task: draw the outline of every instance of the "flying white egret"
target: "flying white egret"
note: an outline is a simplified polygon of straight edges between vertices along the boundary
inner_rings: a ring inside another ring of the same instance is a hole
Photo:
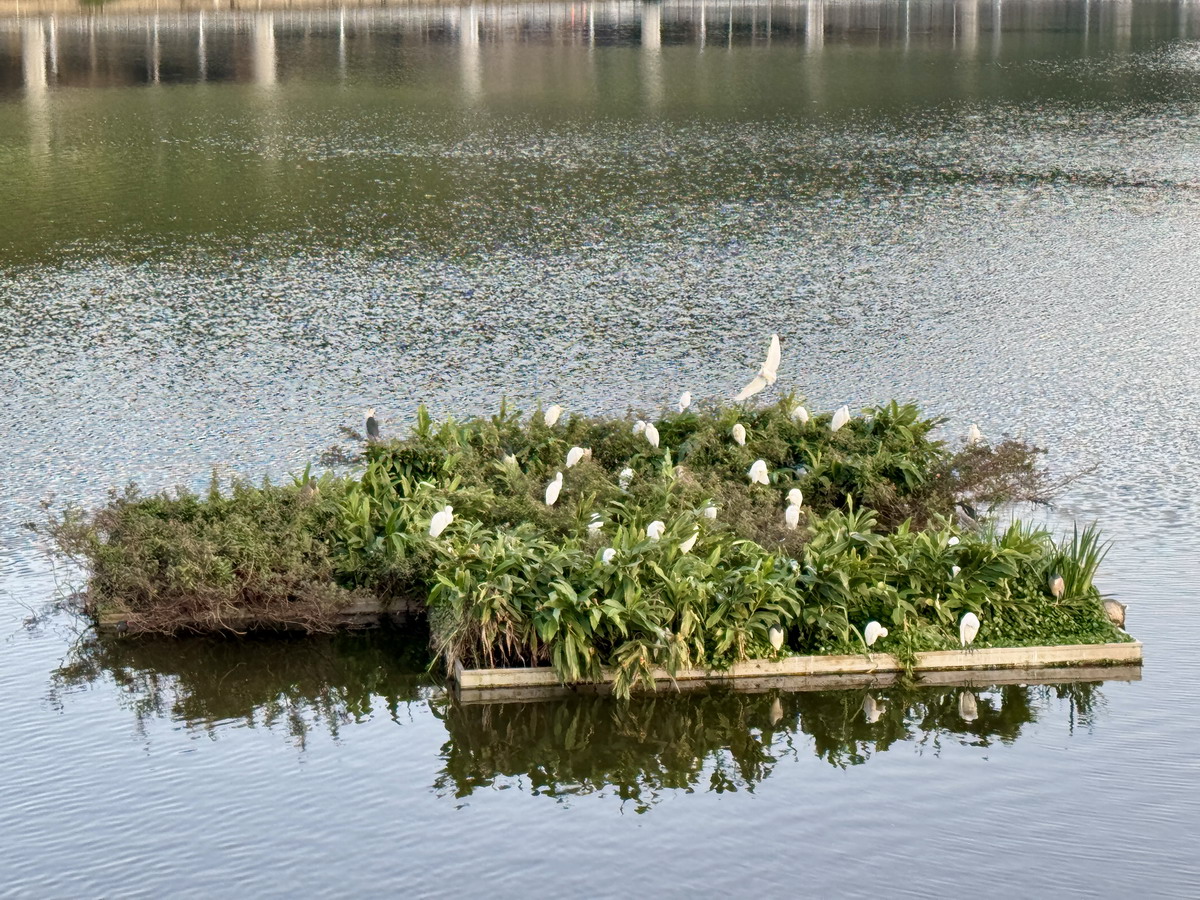
[[[863,707],[864,717],[867,724],[876,724],[886,710],[885,704],[879,703],[868,693],[864,700]]]
[[[779,372],[779,335],[773,334],[771,338],[771,342],[767,349],[767,357],[753,379],[733,398],[736,403],[749,399],[770,384],[774,384]]]
[[[641,435],[645,433],[647,423],[643,420],[635,420],[632,431],[634,435]]]
[[[554,404],[545,411],[544,416],[544,422],[547,427],[551,427],[558,421],[564,410],[562,406]]]
[[[800,514],[800,506],[792,504],[785,509],[785,525],[787,529],[794,530],[798,527]]]
[[[432,516],[431,524],[428,532],[430,537],[438,537],[453,520],[453,511],[451,506],[447,505]]]
[[[789,489],[787,496],[788,505],[801,506],[803,501],[803,495],[800,489],[796,488]]]
[[[736,423],[732,429],[732,436],[734,441],[740,446],[744,446],[746,442],[746,432],[745,427],[740,423]]]
[[[806,425],[809,422],[810,416],[806,408],[801,405],[797,405],[792,411],[791,416],[802,425]]]
[[[559,497],[563,483],[563,475],[561,471],[556,473],[556,477],[547,486],[545,492],[545,502],[547,506],[553,506]]]
[[[647,422],[645,428],[645,436],[647,440],[653,447],[658,448],[659,446],[659,432],[654,424]]]
[[[634,476],[634,471],[630,468],[626,466],[619,474],[618,479],[619,485],[622,490],[627,490]]]
[[[961,693],[958,699],[958,709],[960,717],[966,722],[974,722],[978,717],[978,706],[977,699],[974,693],[968,690]]]
[[[769,480],[766,461],[759,459],[753,463],[748,473],[751,483],[756,483],[765,485],[769,485]]]
[[[704,507],[703,514],[706,519],[713,520],[717,519],[717,507],[711,505]]]
[[[570,449],[566,457],[566,468],[570,468],[577,464],[584,458],[585,452],[583,448],[576,446]]]
[[[692,402],[692,396],[689,391],[684,391],[680,397],[678,403],[678,408],[681,413],[687,410],[690,406]]]
[[[369,441],[374,441],[379,439],[380,435],[379,423],[375,416],[375,408],[369,408],[365,410],[365,427],[367,435]]]
[[[952,578],[956,578],[961,571],[960,567],[954,564],[951,569]]]
[[[606,565],[611,564],[616,555],[617,551],[613,548],[608,548],[603,551],[601,559],[602,559],[602,563]]]
[[[769,627],[768,635],[770,643],[774,651],[777,652],[781,649],[784,641],[784,630],[778,625],[773,625]]]
[[[660,520],[654,520],[648,525],[646,530],[648,538],[653,541],[659,540],[665,531],[665,523]]]
[[[842,405],[834,414],[830,426],[831,432],[835,433],[850,421],[851,416],[847,405]]]
[[[686,554],[692,550],[696,543],[699,536],[699,530],[697,529],[690,538],[684,541],[678,546],[681,553]]]
[[[975,445],[983,441],[983,435],[977,424],[971,424],[967,432],[966,441],[968,445]]]
[[[888,629],[878,622],[873,620],[867,623],[863,633],[864,641],[867,647],[871,647],[880,638],[887,637],[889,633]]]
[[[1065,592],[1065,582],[1063,578],[1060,574],[1055,573],[1051,578],[1049,584],[1051,594],[1056,599],[1061,599]]]
[[[588,530],[589,534],[595,534],[603,527],[603,521],[598,513],[593,513],[590,521],[588,525]]]
[[[971,643],[975,638],[980,628],[980,621],[976,614],[972,612],[968,612],[961,618],[959,632],[961,645],[965,647]]]
[[[960,538],[957,536],[952,536],[948,541],[948,546],[951,547],[957,546],[960,542]]]

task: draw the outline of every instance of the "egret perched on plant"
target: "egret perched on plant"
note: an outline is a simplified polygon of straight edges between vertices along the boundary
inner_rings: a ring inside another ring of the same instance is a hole
[[[888,636],[889,632],[887,628],[883,626],[877,621],[874,620],[867,623],[863,633],[864,641],[867,647],[871,647],[879,639]]]
[[[585,452],[583,448],[575,446],[568,451],[565,464],[567,468],[571,468],[584,458]]]
[[[803,495],[800,489],[796,488],[789,489],[787,496],[788,505],[801,506],[803,501]]]
[[[952,579],[957,577],[961,571],[960,567],[956,565],[951,567],[951,571]]]
[[[774,384],[777,379],[777,372],[781,357],[781,351],[779,338],[777,334],[772,334],[766,358],[758,373],[739,393],[735,398],[735,402],[741,402],[756,394],[768,386]]]
[[[800,514],[800,506],[793,504],[789,504],[785,511],[785,525],[788,530],[794,530],[798,527]]]
[[[777,654],[782,648],[785,636],[784,631],[779,625],[776,624],[769,627],[768,635],[771,646]]]
[[[646,423],[644,434],[647,440],[653,447],[658,448],[659,446],[659,433],[654,423]]]
[[[977,424],[971,424],[967,432],[966,441],[968,445],[975,445],[983,441],[983,435]]]
[[[809,422],[810,416],[806,408],[802,405],[798,405],[792,410],[791,414],[792,418],[799,422],[801,425],[805,425]]]
[[[648,525],[646,530],[647,536],[650,540],[655,541],[659,540],[665,531],[665,523],[660,520],[654,520]]]
[[[957,546],[960,542],[960,538],[957,536],[952,536],[948,541],[948,546],[951,547]]]
[[[516,466],[517,460],[514,454],[509,453],[504,456],[502,461],[504,465],[509,466]]]
[[[697,529],[690,538],[684,541],[678,546],[681,553],[686,554],[692,550],[696,543],[699,536],[699,530]]]
[[[1061,599],[1065,592],[1065,582],[1063,578],[1059,573],[1054,573],[1050,579],[1049,584],[1050,592],[1055,599]]]
[[[602,563],[606,565],[611,564],[615,557],[617,552],[614,548],[606,548],[601,555]]]
[[[544,412],[544,422],[547,427],[551,427],[556,424],[563,412],[563,407],[555,403]]]
[[[736,423],[733,427],[731,431],[733,439],[739,446],[744,446],[746,442],[746,428],[740,423]]]
[[[752,484],[756,483],[768,486],[769,482],[766,460],[759,459],[753,463],[748,473],[749,479]]]
[[[588,530],[589,534],[595,534],[602,528],[603,522],[601,516],[597,513],[593,513],[590,521],[588,525]]]
[[[709,505],[704,508],[703,513],[704,517],[709,520],[715,520],[717,517],[718,508],[712,505]]]
[[[438,537],[453,520],[453,511],[451,506],[447,505],[432,516],[431,524],[428,532],[430,537]]]
[[[960,717],[966,722],[974,722],[978,717],[978,706],[977,699],[974,693],[968,690],[961,693],[958,699],[958,710]]]
[[[641,435],[645,433],[647,424],[644,420],[639,419],[634,422],[633,429],[633,435]]]
[[[686,391],[679,397],[678,406],[679,412],[682,413],[688,409],[692,402],[692,396],[690,392]]]
[[[877,702],[870,694],[867,694],[864,700],[863,707],[864,717],[867,724],[875,724],[881,717],[887,708],[882,704]]]
[[[849,411],[848,406],[844,405],[836,410],[832,418],[830,425],[831,432],[835,433],[850,421],[851,416]]]
[[[622,490],[627,490],[634,476],[634,472],[631,468],[626,467],[619,473],[618,480],[619,485]]]
[[[365,410],[365,427],[367,435],[369,441],[374,441],[379,439],[380,435],[379,423],[375,416],[375,408],[369,408]]]
[[[965,647],[973,642],[980,628],[980,621],[977,615],[972,612],[968,612],[962,618],[960,622],[959,633],[961,646]]]
[[[560,495],[563,483],[563,473],[559,471],[556,476],[547,486],[545,492],[545,502],[547,506],[553,506],[556,502]]]

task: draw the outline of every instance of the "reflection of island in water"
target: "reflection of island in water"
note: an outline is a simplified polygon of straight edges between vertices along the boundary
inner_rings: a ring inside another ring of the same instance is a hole
[[[980,747],[1013,743],[1029,723],[1063,717],[1065,728],[1090,727],[1104,700],[1099,679],[1139,678],[1139,669],[1040,673],[1060,683],[1039,685],[1014,683],[1028,675],[1012,672],[992,676],[1005,683],[982,686],[901,686],[801,691],[777,685],[767,690],[658,691],[623,703],[585,689],[548,699],[477,702],[440,689],[426,671],[427,637],[410,629],[307,637],[202,638],[181,640],[92,638],[82,643],[53,675],[53,695],[59,703],[73,688],[110,680],[134,714],[139,732],[149,719],[164,718],[218,735],[225,725],[249,725],[284,733],[303,750],[310,731],[325,731],[331,736],[384,710],[399,720],[407,703],[429,704],[448,732],[434,788],[447,796],[464,797],[483,787],[510,786],[557,798],[608,791],[645,809],[667,790],[725,791],[755,788],[782,759],[810,753],[838,767],[859,765],[899,743],[936,754],[947,741]]]

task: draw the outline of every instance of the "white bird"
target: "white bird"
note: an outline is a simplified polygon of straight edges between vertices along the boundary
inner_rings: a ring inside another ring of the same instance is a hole
[[[957,536],[952,536],[948,541],[948,546],[952,547],[957,546],[960,542],[960,538]]]
[[[697,529],[690,538],[684,541],[678,546],[681,553],[686,554],[692,550],[696,543],[699,536],[699,530]]]
[[[547,506],[553,506],[559,497],[563,483],[563,475],[561,471],[556,473],[556,477],[547,486],[545,492],[545,502]]]
[[[613,548],[608,548],[603,551],[601,558],[603,564],[607,565],[611,563],[615,557],[617,551]]]
[[[778,652],[782,647],[784,639],[784,630],[778,625],[773,625],[769,627],[768,635],[770,643],[774,651]]]
[[[970,691],[965,691],[959,695],[958,702],[958,709],[960,717],[966,722],[974,722],[978,717],[978,706],[977,699],[974,693]]]
[[[653,447],[658,448],[659,446],[659,433],[656,427],[653,423],[646,423],[644,434],[647,440]]]
[[[735,442],[739,445],[744,446],[746,442],[746,432],[745,427],[740,423],[736,423],[732,429],[732,436]]]
[[[880,624],[878,621],[869,621],[866,626],[863,633],[865,645],[870,648],[879,638],[887,637],[889,633],[888,629]]]
[[[785,509],[785,525],[787,529],[794,530],[798,527],[800,512],[800,506],[792,504]]]
[[[884,705],[876,702],[874,698],[868,694],[864,700],[863,708],[865,721],[869,724],[875,724],[881,717],[887,708]]]
[[[835,433],[850,421],[850,413],[847,405],[842,405],[834,414],[830,426],[831,432]]]
[[[791,416],[802,425],[805,425],[809,422],[810,416],[805,406],[799,405],[792,410]]]
[[[681,413],[685,411],[689,408],[692,402],[692,395],[686,390],[680,397],[678,403],[678,408]]]
[[[769,721],[772,726],[776,725],[783,717],[783,709],[781,701],[778,697],[774,697],[769,712]]]
[[[511,454],[506,454],[503,458],[503,464],[507,466],[514,466],[518,463],[515,455]]]
[[[365,410],[365,425],[367,436],[369,441],[373,441],[378,440],[380,436],[379,423],[375,416],[375,408],[369,408]]]
[[[1050,581],[1050,590],[1053,597],[1057,599],[1061,599],[1065,592],[1065,582],[1063,578],[1060,574],[1054,574]]]
[[[951,567],[952,578],[956,578],[961,571],[960,567],[956,565]]]
[[[717,519],[717,507],[711,505],[704,507],[703,514],[706,519],[713,520]]]
[[[630,468],[626,466],[619,474],[618,479],[619,485],[622,490],[626,490],[634,477],[634,471]]]
[[[769,385],[774,384],[777,379],[777,372],[781,356],[780,342],[777,334],[773,334],[769,346],[766,359],[758,373],[739,393],[735,398],[735,402],[741,402],[756,394]]]
[[[447,505],[433,515],[428,533],[430,537],[438,537],[453,520],[453,511],[451,506]]]
[[[594,512],[588,525],[588,530],[589,534],[594,534],[602,528],[603,522],[599,514]]]
[[[971,424],[967,432],[966,441],[968,445],[974,445],[980,443],[983,439],[983,435],[977,424]]]
[[[576,446],[570,449],[566,457],[566,467],[571,468],[584,458],[585,452],[583,448]]]
[[[961,645],[964,647],[971,643],[975,638],[980,628],[980,621],[976,614],[972,612],[968,612],[961,618],[959,632]]]
[[[553,426],[559,419],[563,412],[563,407],[555,403],[544,412],[544,422],[547,427]]]
[[[665,530],[665,523],[660,520],[653,520],[647,527],[647,537],[654,542],[660,539]]]
[[[640,435],[645,433],[647,425],[645,421],[640,419],[635,421],[632,431],[634,435]]]
[[[756,483],[765,485],[769,485],[769,480],[766,461],[759,459],[754,462],[748,473],[751,483]]]
[[[796,488],[789,489],[787,496],[787,500],[789,505],[801,506],[803,501],[803,495],[800,489]]]

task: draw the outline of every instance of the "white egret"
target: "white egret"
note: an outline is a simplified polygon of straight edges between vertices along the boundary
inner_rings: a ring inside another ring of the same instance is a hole
[[[739,393],[735,398],[735,402],[741,402],[756,394],[768,386],[774,384],[777,379],[777,372],[781,356],[780,342],[777,334],[773,334],[769,346],[766,359],[758,373]]]
[[[800,506],[791,503],[785,510],[785,525],[787,529],[794,530],[798,527],[800,514]]]
[[[948,541],[948,546],[951,547],[957,546],[960,542],[960,538],[957,536],[952,536]]]
[[[977,424],[971,424],[967,432],[966,441],[968,445],[975,445],[983,441],[983,435]]]
[[[645,436],[647,440],[653,447],[658,448],[659,446],[659,433],[656,427],[653,423],[646,423],[645,432]]]
[[[971,643],[975,638],[980,628],[980,621],[976,614],[972,612],[968,612],[961,618],[959,632],[961,645],[965,647]]]
[[[968,690],[961,693],[958,699],[958,709],[960,717],[966,722],[974,722],[978,717],[978,706],[977,699],[974,693]]]
[[[1104,610],[1110,621],[1119,628],[1124,629],[1127,606],[1115,600],[1108,599],[1103,602]]]
[[[704,507],[703,514],[706,519],[713,520],[717,519],[717,507],[711,505]]]
[[[432,516],[430,528],[428,533],[430,537],[438,537],[453,520],[453,511],[451,506],[447,505]]]
[[[842,405],[834,414],[830,426],[831,432],[835,433],[850,421],[851,416],[847,405]]]
[[[803,495],[800,489],[796,488],[789,489],[787,496],[788,505],[801,506],[803,501]]]
[[[555,403],[544,412],[544,422],[547,427],[551,427],[556,424],[563,412],[563,407]]]
[[[956,578],[961,571],[960,567],[954,564],[951,569],[952,578]]]
[[[375,408],[369,408],[365,410],[365,427],[367,435],[369,441],[374,441],[379,439],[380,435],[379,423],[375,416]]]
[[[645,433],[647,425],[645,421],[640,419],[634,422],[633,429],[633,435],[641,435]]]
[[[559,497],[563,483],[563,475],[561,471],[556,473],[556,477],[547,486],[545,492],[545,502],[547,506],[553,506]]]
[[[871,647],[879,639],[888,636],[889,632],[887,628],[883,626],[877,621],[874,620],[867,623],[863,633],[864,641],[867,647]]]
[[[766,461],[759,459],[754,462],[748,473],[751,483],[756,483],[765,485],[769,485],[769,480]]]
[[[576,446],[570,449],[566,457],[566,468],[570,468],[579,463],[584,458],[585,452],[583,448]]]
[[[509,466],[515,466],[517,462],[516,456],[510,453],[505,455],[502,460],[504,465]]]
[[[627,490],[634,476],[634,471],[630,468],[626,466],[619,474],[618,479],[619,485],[622,490]]]
[[[802,425],[805,425],[809,422],[810,416],[807,410],[804,406],[800,405],[795,407],[792,411],[791,416]]]
[[[692,402],[692,395],[686,390],[680,397],[678,403],[678,408],[680,413],[686,411],[690,406]]]
[[[611,564],[616,555],[617,551],[613,548],[606,548],[601,555],[602,563],[606,565]]]
[[[588,525],[588,530],[589,534],[595,534],[603,527],[603,521],[598,513],[593,513]]]
[[[769,640],[772,647],[775,652],[779,652],[783,645],[785,633],[783,629],[778,625],[772,625],[769,629],[768,634]]]
[[[867,694],[864,700],[863,707],[864,717],[867,724],[875,724],[881,717],[887,708],[882,704],[877,702],[870,694]]]
[[[740,423],[736,423],[732,429],[732,436],[734,441],[740,446],[744,446],[746,442],[746,432],[745,427]]]
[[[665,531],[665,523],[660,520],[654,520],[648,525],[646,530],[647,536],[650,540],[655,541],[659,540]]]
[[[1065,582],[1063,578],[1060,574],[1055,573],[1051,578],[1049,584],[1051,594],[1056,599],[1061,599],[1065,592]]]
[[[699,536],[699,530],[697,529],[690,538],[684,541],[678,546],[681,553],[686,554],[692,550],[696,543]]]

